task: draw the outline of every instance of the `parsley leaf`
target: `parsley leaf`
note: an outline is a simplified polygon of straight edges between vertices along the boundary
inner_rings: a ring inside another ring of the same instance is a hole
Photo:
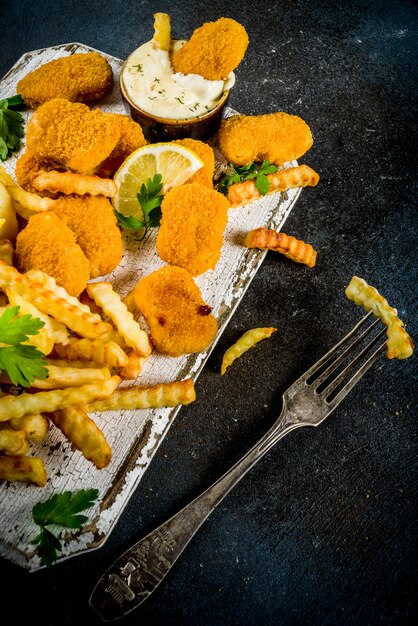
[[[27,314],[18,317],[20,306],[13,306],[5,309],[0,318],[0,371],[6,371],[13,384],[28,387],[35,378],[45,379],[48,375],[44,354],[32,345],[24,345],[31,335],[37,335],[40,329],[44,326],[44,322]]]
[[[231,185],[252,179],[256,179],[255,184],[261,195],[266,195],[270,187],[270,183],[267,177],[267,174],[278,172],[278,167],[266,160],[261,163],[262,164],[253,163],[243,166],[234,166],[231,162],[229,165],[229,170],[222,177],[218,183],[217,190],[226,196]]]
[[[5,161],[12,153],[20,148],[21,140],[24,137],[23,118],[18,111],[26,108],[20,94],[12,97],[0,100],[0,160]]]
[[[160,206],[164,197],[161,193],[163,187],[161,174],[155,174],[152,180],[149,177],[146,184],[142,184],[140,191],[137,195],[138,201],[142,210],[143,217],[142,221],[132,216],[126,217],[117,211],[115,213],[118,221],[118,225],[122,228],[133,230],[140,230],[145,229],[141,239],[145,237],[148,228],[159,226],[162,214]]]
[[[50,566],[57,558],[59,553],[62,549],[62,544],[59,538],[46,527],[51,524],[73,529],[79,529],[89,518],[84,515],[80,515],[81,512],[89,508],[93,505],[99,494],[98,489],[93,489],[85,490],[83,489],[76,492],[67,491],[54,495],[44,502],[39,502],[32,508],[32,516],[34,521],[41,529],[39,533],[30,543],[38,546],[38,551],[43,565]]]

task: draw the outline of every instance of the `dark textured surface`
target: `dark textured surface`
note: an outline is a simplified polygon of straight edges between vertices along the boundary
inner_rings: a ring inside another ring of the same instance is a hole
[[[416,318],[416,136],[417,94],[416,67],[417,7],[413,1],[282,1],[272,4],[257,1],[193,3],[112,2],[108,0],[80,2],[1,0],[2,32],[0,71],[1,76],[27,50],[73,41],[84,43],[122,58],[152,35],[153,11],[168,11],[172,16],[173,36],[189,36],[196,26],[224,15],[238,19],[248,30],[251,45],[239,69],[230,104],[239,111],[255,114],[281,110],[304,117],[314,132],[316,142],[304,160],[322,175],[318,188],[304,190],[284,230],[313,244],[319,253],[317,267],[311,270],[270,252],[197,382],[198,402],[182,410],[107,543],[100,550],[62,563],[51,570],[29,574],[3,560],[1,566],[3,604],[22,620],[38,618],[45,624],[101,623],[86,602],[99,574],[125,549],[191,499],[229,467],[268,428],[278,413],[281,392],[359,319],[361,312],[344,297],[344,286],[356,273],[378,288],[398,310],[412,336],[418,338]],[[302,429],[289,436],[264,458],[213,513],[153,597],[123,622],[129,624],[408,624],[416,617],[417,474],[416,357],[400,363],[382,359],[320,429]],[[218,375],[223,351],[248,327],[276,325],[279,330],[272,338],[237,361],[225,377]]]

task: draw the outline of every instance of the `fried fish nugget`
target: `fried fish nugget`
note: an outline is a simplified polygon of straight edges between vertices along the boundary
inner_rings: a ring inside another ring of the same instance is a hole
[[[92,111],[85,104],[73,103],[63,99],[56,98],[47,102],[39,107],[32,116],[27,126],[26,138],[28,150],[41,160],[48,160],[61,167],[85,174],[92,174],[99,164],[111,154],[120,139],[120,130],[104,113],[97,109]]]
[[[283,254],[295,262],[304,264],[310,267],[315,267],[317,253],[311,245],[306,243],[291,236],[261,227],[248,232],[244,239],[243,245],[249,248],[255,248],[272,250]]]
[[[267,194],[278,192],[283,192],[289,189],[300,187],[315,186],[319,183],[319,175],[311,168],[304,164],[297,167],[281,170],[273,174],[268,174],[266,177],[269,182],[269,188]],[[258,190],[254,180],[248,180],[244,182],[231,185],[228,190],[228,197],[230,208],[232,208],[252,202],[263,197]]]
[[[68,195],[72,194],[81,195],[89,194],[93,196],[101,195],[110,198],[116,196],[117,188],[113,180],[90,175],[80,174],[73,172],[61,172],[53,170],[49,171],[41,170],[32,177],[31,185],[38,192],[48,191],[54,194],[61,193]]]
[[[89,52],[87,53],[76,53],[69,56],[53,60],[32,71],[19,81],[17,87],[17,93],[21,94],[26,105],[34,108],[54,98],[62,98],[74,102],[93,102],[101,99],[112,91],[113,83],[113,73],[108,60],[97,52]]]
[[[114,376],[108,380],[99,383],[49,391],[41,391],[37,393],[27,393],[25,392],[18,396],[7,395],[0,397],[0,421],[4,421],[16,417],[21,417],[26,414],[41,412],[52,412],[59,408],[61,409],[85,404],[100,399],[102,399],[113,393],[121,380],[119,376]]]
[[[53,423],[67,438],[74,448],[81,452],[85,458],[93,463],[97,469],[102,469],[108,465],[111,459],[112,453],[111,449],[102,432],[81,406],[77,406],[55,411],[47,414]]]
[[[209,80],[223,80],[241,63],[247,49],[249,41],[247,33],[244,27],[233,19],[223,17],[214,22],[207,22],[193,32],[192,37],[172,56],[172,64],[175,72],[180,72],[184,74],[198,74]]]
[[[224,375],[227,369],[233,362],[257,343],[263,339],[270,337],[277,329],[273,327],[263,327],[251,329],[242,335],[243,336],[227,350],[224,355],[221,366],[221,374]]]
[[[88,261],[90,277],[94,278],[110,273],[121,262],[123,251],[122,238],[112,206],[108,199],[102,196],[79,196],[71,195],[62,197],[56,200],[53,209],[54,213],[64,221],[74,234],[77,242]]]
[[[120,131],[120,138],[116,146],[109,156],[98,166],[96,173],[102,177],[108,177],[112,176],[128,156],[137,149],[147,144],[141,126],[130,117],[126,115],[114,113],[106,113],[107,120]]]
[[[246,165],[256,161],[269,160],[273,164],[281,165],[299,158],[308,151],[313,144],[313,138],[309,126],[300,117],[282,112],[255,116],[239,115],[223,120],[220,125],[218,133],[219,148],[227,160],[236,165]]]
[[[190,404],[196,399],[196,395],[194,387],[193,380],[190,378],[185,380],[168,383],[163,383],[152,386],[132,386],[117,390],[105,399],[92,402],[83,406],[86,411],[102,411],[122,409],[130,410],[166,407],[171,407]]]
[[[187,180],[185,184],[194,183],[192,182],[199,183],[211,189],[213,188],[213,183],[215,160],[214,151],[209,145],[201,141],[189,138],[182,139],[176,140],[172,143],[177,143],[195,152],[202,160],[204,164],[198,171]]]
[[[42,487],[46,485],[47,477],[43,460],[37,457],[21,456],[0,456],[0,479],[11,481],[20,481],[32,483]]]
[[[223,242],[223,232],[227,223],[229,205],[227,200],[222,194],[197,183],[191,183],[170,190],[165,196],[161,206],[162,214],[161,224],[156,243],[158,253],[161,259],[172,265],[176,265],[185,268],[194,276],[214,268],[219,259]]]
[[[206,349],[214,339],[217,331],[217,322],[211,313],[211,309],[203,300],[199,289],[190,274],[183,268],[172,266],[165,266],[140,280],[133,291],[133,295],[136,306],[145,318],[149,326],[153,343],[160,352],[175,357],[183,354],[200,352]]]
[[[345,291],[346,296],[357,304],[363,307],[368,311],[372,310],[374,315],[382,320],[388,326],[387,333],[388,338],[387,345],[387,352],[386,356],[390,359],[394,358],[403,359],[408,358],[413,354],[414,345],[411,338],[404,328],[404,323],[399,319],[396,309],[390,306],[385,298],[372,286],[367,284],[365,280],[354,275]]]
[[[55,212],[48,211],[32,216],[29,220],[27,225],[19,234],[16,241],[16,256],[19,269],[24,272],[33,269],[39,269],[54,277],[58,284],[62,285],[70,295],[78,295],[84,290],[90,277],[90,264],[77,242],[74,234],[63,220],[58,217]]]

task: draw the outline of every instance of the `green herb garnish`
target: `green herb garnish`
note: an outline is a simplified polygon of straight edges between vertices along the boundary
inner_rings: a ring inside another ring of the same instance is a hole
[[[234,166],[231,162],[229,165],[230,171],[224,174],[218,183],[217,190],[226,196],[231,185],[255,178],[255,184],[257,189],[262,196],[266,195],[270,187],[270,182],[267,177],[267,174],[278,172],[278,167],[266,160],[261,163],[253,163],[243,166]]]
[[[12,152],[18,150],[21,144],[21,140],[24,135],[23,118],[18,111],[22,110],[26,107],[20,94],[12,97],[0,100],[0,158],[3,162],[10,156]]]
[[[46,527],[50,525],[56,525],[73,529],[80,529],[88,519],[88,517],[79,513],[89,508],[93,505],[99,494],[98,489],[93,489],[85,490],[83,489],[73,493],[68,491],[54,495],[45,501],[37,503],[32,510],[32,516],[34,521],[41,529],[39,533],[30,543],[38,546],[38,552],[43,565],[50,566],[57,558],[59,553],[62,549],[62,544],[59,538]]]
[[[27,314],[18,317],[20,306],[13,306],[5,309],[0,318],[0,371],[6,371],[13,384],[29,387],[31,382],[37,378],[44,379],[48,377],[48,372],[44,355],[35,346],[22,344],[32,335],[37,335],[40,329],[44,326],[44,322]]]
[[[138,201],[142,210],[143,218],[142,220],[132,216],[126,217],[118,211],[115,211],[119,227],[135,231],[140,230],[145,230],[140,240],[144,238],[147,232],[148,228],[159,226],[162,214],[160,206],[164,197],[161,193],[163,187],[161,174],[155,174],[152,180],[149,177],[146,184],[142,184],[140,191],[137,195]]]

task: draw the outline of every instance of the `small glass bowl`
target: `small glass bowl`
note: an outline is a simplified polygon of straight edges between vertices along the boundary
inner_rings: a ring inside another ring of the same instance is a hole
[[[122,96],[129,108],[132,119],[141,125],[145,139],[151,143],[162,141],[171,141],[177,139],[182,139],[188,137],[201,140],[209,139],[217,130],[222,118],[223,111],[229,98],[230,91],[226,90],[222,95],[216,106],[207,113],[196,117],[185,119],[175,119],[159,117],[144,111],[131,101],[122,82],[124,64],[121,69],[120,88]]]

